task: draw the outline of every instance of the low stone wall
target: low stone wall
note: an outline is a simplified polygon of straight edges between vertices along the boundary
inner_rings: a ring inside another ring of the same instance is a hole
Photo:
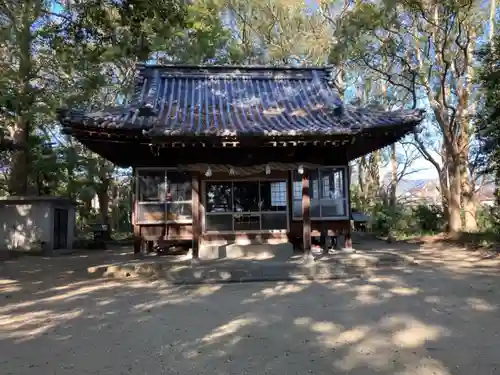
[[[368,275],[378,268],[405,267],[417,264],[412,258],[390,253],[383,253],[376,255],[372,255],[360,253],[351,253],[343,254],[339,253],[310,263],[305,263],[300,260],[278,261],[260,261],[239,259],[239,260],[184,262],[174,263],[161,259],[137,261],[117,264],[92,267],[88,269],[88,273],[96,277],[131,278],[160,279],[175,284],[223,283],[236,282],[265,281],[323,280],[351,277],[359,277]]]
[[[251,259],[258,260],[271,259],[288,260],[293,254],[293,247],[290,243],[272,244],[240,244],[231,243],[227,244],[205,244],[200,247],[199,252],[199,260],[232,259]]]

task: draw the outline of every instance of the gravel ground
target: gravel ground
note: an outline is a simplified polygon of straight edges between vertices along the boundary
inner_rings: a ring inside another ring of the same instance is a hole
[[[88,280],[82,275],[58,273],[57,268],[26,270],[15,278],[4,264],[0,270],[0,374],[32,375],[71,374],[136,374],[140,375],[179,374],[314,374],[483,375],[500,374],[500,290],[498,261],[480,259],[460,250],[420,249],[412,253],[423,261],[423,265],[405,270],[386,271],[368,279],[294,283],[258,283],[172,287],[159,282],[149,283],[138,281]]]

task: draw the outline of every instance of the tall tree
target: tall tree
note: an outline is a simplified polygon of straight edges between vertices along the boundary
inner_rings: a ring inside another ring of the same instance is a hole
[[[444,166],[427,150],[421,139],[417,135],[417,141],[425,156],[437,167],[447,183],[441,186],[443,192],[446,197],[450,232],[457,233],[462,229],[460,212],[464,171],[467,164],[471,135],[469,117],[472,84],[473,44],[480,25],[478,21],[483,15],[477,2],[469,0],[459,2],[451,1],[434,1],[406,0],[402,2],[386,0],[379,3],[358,3],[350,12],[348,21],[344,22],[337,39],[346,41],[336,46],[340,55],[348,53],[358,62],[384,78],[391,86],[401,88],[412,94],[414,105],[427,103],[431,109],[433,122],[441,139],[444,161]],[[384,70],[380,68],[380,63],[383,58],[393,62],[390,69]]]
[[[11,194],[22,195],[28,193],[28,177],[30,169],[29,148],[29,137],[38,128],[54,117],[56,107],[64,103],[79,103],[92,96],[104,81],[106,63],[130,56],[140,60],[148,59],[152,50],[153,37],[167,37],[184,22],[185,10],[174,0],[163,0],[153,4],[130,0],[122,2],[94,0],[90,1],[58,1],[28,0],[22,2],[7,0],[0,3],[0,38],[3,42],[0,51],[0,107],[3,111],[4,122],[17,148],[12,158],[9,188]]]
[[[478,111],[477,120],[478,129],[481,141],[481,163],[483,173],[494,175],[497,188],[495,193],[496,201],[495,220],[498,228],[500,225],[500,192],[498,187],[500,186],[500,78],[500,70],[498,64],[500,60],[500,35],[497,35],[492,38],[491,43],[484,48],[480,50],[478,56],[481,62],[481,68],[478,74],[478,82],[481,88],[481,104]]]

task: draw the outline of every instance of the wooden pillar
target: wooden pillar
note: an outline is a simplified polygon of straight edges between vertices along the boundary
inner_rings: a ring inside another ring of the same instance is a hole
[[[347,232],[344,237],[344,248],[346,249],[350,249],[352,248],[351,225],[351,217],[352,213],[351,208],[351,197],[350,193],[351,175],[351,170],[349,165],[348,163],[346,170],[346,185],[347,189],[346,194],[347,199],[346,204],[346,212],[348,216],[348,225]]]
[[[293,250],[294,255],[298,251],[300,251],[300,241],[301,233],[293,232],[293,213],[294,209],[293,190],[293,177],[294,179],[293,171],[288,171],[287,188],[287,194],[288,216],[288,226],[289,230],[287,234],[289,243],[291,243]]]
[[[134,254],[136,254],[141,253],[142,245],[142,240],[140,232],[140,227],[141,226],[133,224],[133,238]]]
[[[194,259],[199,259],[199,250],[201,238],[202,227],[201,223],[200,202],[201,191],[200,188],[201,187],[199,174],[197,172],[193,172],[192,179],[192,234],[193,238],[192,243],[192,254]]]
[[[302,178],[302,212],[303,234],[303,242],[304,254],[310,254],[311,250],[311,230],[310,207],[310,202],[309,187],[310,183],[309,178],[309,172],[305,169]]]
[[[132,212],[131,218],[133,233],[133,242],[134,254],[137,254],[141,253],[142,247],[142,240],[141,235],[140,226],[136,224],[137,208],[137,198],[136,192],[137,186],[136,175],[136,171],[133,167],[132,176],[132,200],[131,204]]]
[[[347,249],[351,249],[352,247],[352,239],[350,231],[349,231],[345,234],[344,239],[344,248]]]

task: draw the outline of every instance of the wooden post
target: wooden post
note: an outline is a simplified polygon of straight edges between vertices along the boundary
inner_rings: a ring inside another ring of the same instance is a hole
[[[311,227],[310,210],[309,179],[309,175],[308,171],[304,170],[302,177],[302,211],[303,233],[303,247],[305,255],[309,255],[311,251]]]
[[[349,231],[345,234],[344,239],[344,248],[347,249],[351,249],[352,247],[352,241],[351,232]]]
[[[133,230],[133,242],[134,254],[138,254],[141,253],[142,247],[142,242],[140,226],[136,224],[137,210],[137,200],[138,198],[136,194],[137,183],[136,178],[136,171],[133,167],[132,176],[132,200],[131,204],[132,212],[131,218]]]
[[[351,225],[352,209],[351,211],[351,197],[350,193],[351,175],[351,170],[349,165],[347,165],[346,171],[347,189],[346,196],[347,198],[346,207],[348,218],[348,227],[347,232],[344,237],[344,248],[346,249],[350,249],[352,248]]]
[[[142,243],[141,230],[140,225],[136,225],[136,210],[137,206],[135,201],[133,202],[132,211],[132,218],[133,234],[133,238],[134,254],[138,254],[141,253],[142,249]]]
[[[289,243],[290,242],[292,246],[293,255],[302,251],[301,244],[302,233],[300,233],[293,229],[297,228],[293,225],[294,209],[294,196],[293,198],[294,191],[293,187],[294,179],[294,171],[288,171],[287,192],[288,218],[287,217],[289,230],[287,234]]]
[[[199,250],[202,230],[201,225],[200,202],[200,198],[201,194],[200,189],[200,180],[198,172],[193,172],[192,179],[192,234],[193,238],[192,243],[192,255],[194,259],[199,259]]]

